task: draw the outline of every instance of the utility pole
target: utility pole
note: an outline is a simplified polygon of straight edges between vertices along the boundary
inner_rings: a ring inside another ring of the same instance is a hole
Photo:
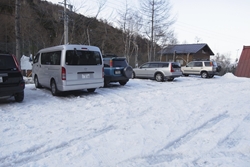
[[[16,0],[15,3],[15,27],[16,43],[16,57],[19,64],[20,65],[21,54],[20,45],[21,45],[20,42],[21,40],[20,33],[21,35],[20,30],[20,7],[21,5],[20,0]]]
[[[64,17],[64,44],[68,44],[68,18],[66,4],[66,0],[64,0],[64,15],[63,13]]]
[[[63,16],[64,24],[64,44],[68,44],[68,23],[69,19],[67,13],[67,5],[69,6],[71,11],[72,11],[72,5],[68,4],[67,3],[66,0],[64,0],[64,2],[60,4],[63,4],[64,6]]]

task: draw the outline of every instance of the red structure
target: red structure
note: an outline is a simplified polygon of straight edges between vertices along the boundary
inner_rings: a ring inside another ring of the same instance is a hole
[[[235,75],[239,77],[245,77],[250,78],[250,46],[244,46],[239,60],[238,65],[236,69],[236,71]]]

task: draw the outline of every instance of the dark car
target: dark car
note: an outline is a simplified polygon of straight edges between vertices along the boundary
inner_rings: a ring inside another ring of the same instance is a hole
[[[104,85],[105,87],[109,85],[110,82],[119,82],[120,85],[125,85],[129,80],[132,76],[133,71],[132,67],[128,64],[126,58],[124,57],[119,57],[115,55],[103,55],[104,67]]]
[[[16,102],[22,102],[24,98],[24,93],[25,83],[20,69],[16,59],[14,55],[8,54],[0,54],[0,99],[6,99],[14,96]]]

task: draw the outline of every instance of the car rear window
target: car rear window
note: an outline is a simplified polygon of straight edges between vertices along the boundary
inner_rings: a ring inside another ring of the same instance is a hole
[[[113,59],[113,67],[126,67],[127,65],[127,63],[125,59]]]
[[[181,68],[179,63],[172,63],[172,67],[175,68]]]
[[[96,51],[84,51],[76,50],[78,51],[72,50],[67,50],[66,53],[66,64],[69,65],[101,65],[102,63],[102,59],[100,53]]]
[[[0,70],[10,70],[10,69],[14,70],[18,70],[14,61],[13,57],[9,55],[0,55]]]

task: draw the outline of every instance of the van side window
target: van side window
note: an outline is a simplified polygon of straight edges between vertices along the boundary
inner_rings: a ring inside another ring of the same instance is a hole
[[[49,53],[42,53],[41,56],[41,64],[44,65],[50,65],[50,60]]]
[[[101,65],[102,63],[102,61],[100,53],[95,51],[82,51],[76,50],[78,51],[73,50],[70,50],[66,51],[66,60],[65,64],[70,65]]]
[[[61,51],[57,51],[52,53],[51,52],[50,58],[52,65],[60,65],[61,57]]]
[[[55,52],[51,52],[43,53],[41,55],[41,64],[46,65],[60,65],[61,55],[61,51],[53,51]]]

